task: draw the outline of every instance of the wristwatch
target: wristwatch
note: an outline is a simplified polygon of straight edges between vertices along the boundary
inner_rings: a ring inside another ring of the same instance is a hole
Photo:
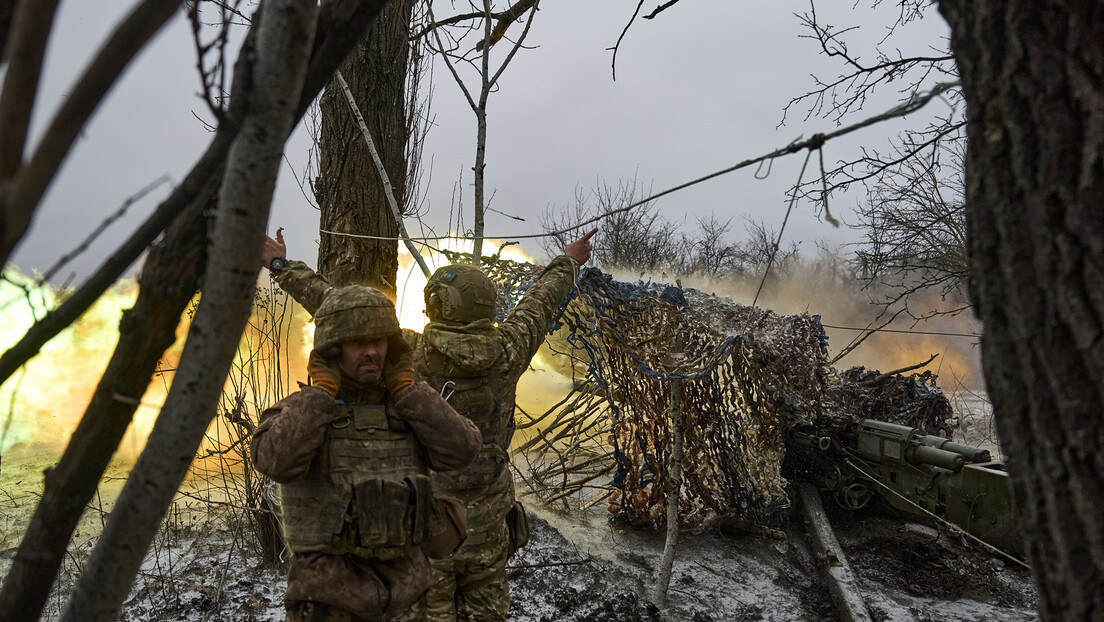
[[[287,267],[288,263],[287,258],[280,256],[278,256],[273,258],[270,262],[269,267],[270,271],[274,274],[278,274]]]

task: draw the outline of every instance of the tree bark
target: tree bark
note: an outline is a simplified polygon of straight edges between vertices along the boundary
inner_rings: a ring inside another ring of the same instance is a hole
[[[413,0],[397,0],[388,4],[352,54],[345,60],[340,69],[352,92],[386,170],[397,202],[404,206],[407,166],[405,155],[407,138],[405,103],[409,27]],[[393,238],[398,238],[399,227],[390,210],[383,183],[339,84],[332,80],[321,98],[322,127],[320,141],[320,171],[314,188],[321,211],[320,229],[328,231]],[[393,299],[396,295],[397,243],[394,239],[380,240],[321,233],[318,270],[336,285],[362,284],[378,288]]]
[[[671,431],[671,452],[667,459],[666,472],[664,477],[666,504],[666,533],[664,550],[660,560],[656,581],[650,596],[652,603],[658,607],[665,606],[677,548],[679,529],[679,500],[681,495],[683,448],[684,437],[683,433],[684,419],[682,411],[682,380],[667,380],[670,393],[668,408]]]
[[[174,382],[144,450],[127,481],[78,584],[63,619],[67,621],[114,620],[165,511],[180,484],[214,414],[222,386],[252,306],[256,284],[258,256],[285,141],[292,127],[308,64],[318,10],[317,0],[270,0],[264,5],[263,18],[259,27],[248,115],[228,157],[227,169],[221,185],[209,253],[210,261],[203,280],[203,299],[196,313]]]
[[[942,0],[939,7],[952,28],[952,40],[968,104],[967,211],[971,295],[986,331],[982,344],[983,366],[1022,527],[1027,536],[1026,551],[1040,590],[1039,614],[1045,620],[1083,620],[1104,618],[1104,525],[1099,508],[1104,501],[1104,311],[1104,99],[1104,3],[1098,0],[1010,1]]]
[[[7,60],[7,41],[17,1],[15,0],[0,0],[0,64]]]
[[[14,2],[0,3],[0,26],[3,37],[0,41],[0,57],[8,55],[6,40],[8,30],[14,17],[14,36],[12,40],[11,58],[0,93],[0,180],[8,180],[20,165],[29,127],[29,122],[34,104],[48,37],[59,0],[48,0],[33,5],[29,2],[22,4],[16,13]]]
[[[480,92],[477,106],[473,107],[477,122],[477,131],[475,161],[473,168],[474,198],[473,203],[473,257],[481,263],[485,229],[485,181],[487,126],[487,104],[490,91],[493,82],[490,73],[490,48],[493,43],[491,25],[491,6],[489,0],[484,0],[483,4],[485,12],[483,46],[481,50]]]

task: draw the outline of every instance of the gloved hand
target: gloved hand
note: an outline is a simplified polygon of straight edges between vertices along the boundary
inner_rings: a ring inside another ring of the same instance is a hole
[[[340,386],[340,371],[332,366],[322,355],[319,348],[315,348],[310,352],[308,363],[308,373],[314,386],[321,388],[335,397]]]
[[[392,397],[396,396],[413,385],[413,350],[400,333],[388,337],[388,345],[387,358],[383,368],[383,377],[385,385]]]

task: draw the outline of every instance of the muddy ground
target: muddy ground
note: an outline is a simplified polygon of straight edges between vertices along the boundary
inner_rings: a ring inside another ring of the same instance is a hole
[[[712,531],[681,533],[667,601],[662,608],[651,603],[656,569],[664,544],[663,535],[641,532],[609,521],[602,509],[564,514],[542,509],[531,511],[532,540],[510,563],[513,602],[509,619],[526,622],[623,621],[838,620],[798,519],[789,520],[782,537]],[[836,510],[826,501],[836,532],[862,588],[874,620],[969,620],[979,622],[1035,620],[1035,591],[1028,571],[974,545],[968,545],[928,527],[868,512],[858,516]],[[133,587],[120,619],[127,621],[236,621],[277,622],[283,619],[281,597],[285,582],[280,570],[262,564],[241,521],[230,515],[209,515],[196,499],[182,499],[170,513]],[[0,576],[6,576],[23,530],[41,493],[41,456],[28,449],[14,448],[5,453],[0,481]],[[56,620],[111,504],[97,501],[86,513],[43,619]],[[105,485],[104,499],[122,482],[114,478]],[[120,478],[125,470],[120,464],[112,472]]]
[[[661,611],[649,603],[664,536],[643,533],[609,523],[599,512],[583,517],[544,513],[534,523],[537,542],[516,559],[515,600],[512,619],[539,621],[566,620],[690,620],[697,621],[748,620],[834,620],[838,618],[798,520],[790,520],[784,532],[786,537],[771,539],[758,534],[709,532],[679,535],[677,554],[666,605]],[[862,588],[869,611],[874,620],[922,620],[1024,621],[1036,619],[1034,590],[1029,571],[977,547],[959,543],[931,528],[869,512],[861,516],[830,511],[837,535]],[[574,565],[540,566],[570,560]]]

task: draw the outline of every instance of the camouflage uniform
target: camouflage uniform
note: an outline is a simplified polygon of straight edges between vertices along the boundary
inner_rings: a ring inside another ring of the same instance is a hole
[[[280,483],[285,537],[293,554],[285,597],[289,621],[411,619],[424,618],[425,592],[433,581],[426,550],[445,555],[454,548],[460,533],[440,552],[440,543],[460,511],[444,512],[430,485],[428,471],[463,468],[476,456],[482,438],[473,424],[459,415],[427,384],[421,381],[392,396],[383,383],[363,385],[333,367],[328,368],[341,378],[335,396],[316,386],[306,386],[265,411],[251,441],[251,457],[258,470]],[[393,305],[374,289],[357,287],[334,290],[332,297],[355,302],[322,320],[330,300],[319,310],[316,355],[329,344],[356,338],[375,339],[398,334]],[[367,289],[389,306],[390,315],[381,330],[379,306],[366,312],[354,295]],[[386,365],[395,365],[395,351],[389,348]]]
[[[516,384],[542,343],[555,313],[578,277],[579,264],[567,255],[554,258],[505,320],[497,325],[485,318],[464,324],[434,321],[427,325],[423,336],[414,335],[415,372],[448,395],[453,388],[463,392],[464,405],[453,404],[461,414],[473,419],[484,434],[484,445],[477,460],[467,472],[434,474],[438,489],[463,501],[467,512],[467,538],[456,553],[447,559],[431,560],[436,581],[427,595],[429,620],[504,620],[510,602],[505,566],[512,549],[506,520],[515,502],[513,477],[506,465],[508,448],[514,432],[513,414]],[[293,262],[277,277],[280,286],[311,312],[329,284],[300,262]],[[478,405],[481,394],[489,395],[494,402],[481,409]]]

